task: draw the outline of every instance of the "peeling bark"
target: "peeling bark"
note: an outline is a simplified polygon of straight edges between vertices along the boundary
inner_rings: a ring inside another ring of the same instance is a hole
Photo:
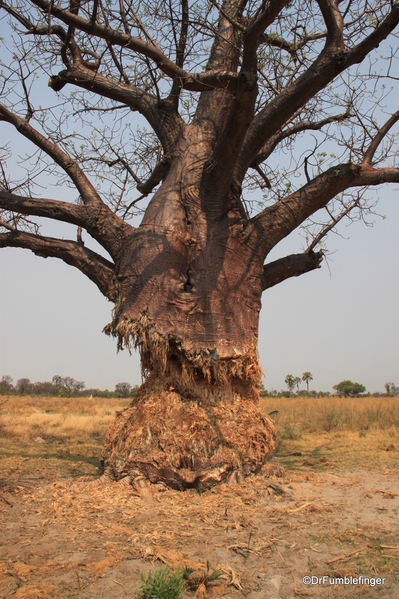
[[[188,386],[181,384],[180,388],[172,387],[171,380],[151,375],[128,408],[118,414],[116,420],[107,431],[101,460],[105,472],[115,480],[128,477],[132,484],[135,479],[143,476],[152,483],[161,483],[175,489],[197,488],[206,489],[212,484],[226,482],[234,471],[240,471],[245,475],[259,472],[268,456],[274,449],[275,430],[273,424],[262,413],[259,406],[259,397],[248,397],[235,392],[226,393],[226,387],[222,385],[211,386],[204,381]]]

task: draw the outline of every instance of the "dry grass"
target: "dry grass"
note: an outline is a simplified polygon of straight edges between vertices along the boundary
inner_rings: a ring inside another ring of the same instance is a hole
[[[19,397],[9,397],[5,404],[0,409],[0,426],[7,436],[17,437],[22,441],[28,441],[35,437],[49,437],[63,439],[76,435],[103,437],[106,429],[114,420],[116,411],[122,409],[128,405],[131,400],[109,399],[67,398]]]
[[[98,476],[100,472],[100,464],[99,460],[106,430],[115,417],[115,413],[128,405],[131,400],[110,399],[19,397],[11,396],[0,407],[0,489],[12,489],[19,484],[31,484],[45,480],[49,481],[85,475]]]
[[[312,399],[264,399],[261,404],[266,413],[277,409],[277,450],[270,462],[285,465],[288,471],[283,479],[271,477],[267,472],[232,486],[221,485],[201,494],[193,489],[183,493],[171,490],[157,494],[153,503],[146,504],[126,486],[119,484],[87,486],[84,478],[72,485],[70,478],[97,475],[105,428],[130,400],[10,397],[0,408],[0,514],[3,518],[0,542],[0,585],[6,599],[121,597],[132,598],[140,583],[140,575],[164,564],[174,567],[177,562],[204,569],[208,559],[211,567],[223,573],[223,580],[207,593],[207,597],[272,597],[277,583],[281,584],[280,599],[290,599],[294,596],[336,597],[337,588],[305,588],[301,581],[304,574],[343,576],[375,575],[387,577],[386,587],[377,589],[348,587],[338,589],[346,599],[365,599],[376,594],[392,599],[399,597],[398,495],[399,435],[395,427],[399,399],[342,400],[338,398]],[[342,415],[335,426],[326,431],[325,414],[331,411]],[[194,591],[185,595],[194,599]],[[396,449],[386,451],[390,444]]]
[[[269,413],[275,410],[279,411],[278,425],[285,427],[289,424],[295,427],[298,434],[309,434],[324,432],[330,432],[334,430],[348,431],[367,431],[371,429],[386,430],[393,427],[399,427],[399,397],[389,398],[376,398],[372,397],[358,398],[342,398],[333,396],[328,398],[310,398],[304,397],[296,398],[262,398],[261,404],[265,412]]]
[[[332,397],[319,399],[303,398],[264,398],[261,402],[264,412],[280,411],[273,417],[277,430],[276,452],[271,457],[271,462],[284,466],[292,471],[303,471],[310,468],[315,472],[347,470],[362,468],[379,470],[399,466],[399,398],[383,398],[343,399]],[[44,478],[49,481],[85,475],[98,476],[100,472],[100,456],[107,427],[113,422],[116,412],[129,405],[130,400],[112,399],[17,397],[2,398],[7,401],[0,406],[0,488],[12,489],[19,484],[38,482]],[[394,451],[385,451],[392,444]]]
[[[362,467],[379,469],[384,467],[399,466],[399,398],[341,398],[337,397],[323,398],[262,398],[261,405],[266,414],[278,409],[278,414],[272,417],[277,429],[277,439],[276,452],[272,459],[291,469],[302,469],[302,467],[351,469]],[[393,447],[393,451],[386,451],[389,446]]]

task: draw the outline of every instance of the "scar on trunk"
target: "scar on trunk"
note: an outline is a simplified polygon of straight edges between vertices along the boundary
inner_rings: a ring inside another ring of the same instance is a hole
[[[118,350],[126,348],[131,352],[132,348],[139,349],[141,361],[142,374],[144,378],[151,373],[156,373],[161,377],[177,377],[181,384],[186,385],[198,382],[202,379],[209,384],[216,384],[220,386],[228,386],[241,383],[252,389],[258,389],[260,384],[262,370],[258,362],[256,346],[249,346],[240,351],[234,348],[230,359],[218,359],[217,349],[204,348],[189,352],[184,349],[182,341],[167,334],[158,333],[154,320],[150,318],[147,312],[142,312],[137,319],[132,319],[125,316],[114,320],[104,328],[104,332],[117,338]]]

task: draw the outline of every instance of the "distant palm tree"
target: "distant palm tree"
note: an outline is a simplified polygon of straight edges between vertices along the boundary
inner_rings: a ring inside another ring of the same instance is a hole
[[[296,384],[295,379],[292,374],[288,374],[285,378],[285,382],[288,388],[289,392],[290,396],[291,394],[291,392],[295,385]]]
[[[306,382],[307,386],[307,394],[309,394],[309,381],[313,380],[313,377],[311,373],[307,371],[303,373],[302,378],[303,381]]]
[[[297,385],[297,392],[299,395],[299,385],[301,382],[301,378],[299,377],[295,377],[294,380],[294,384]]]

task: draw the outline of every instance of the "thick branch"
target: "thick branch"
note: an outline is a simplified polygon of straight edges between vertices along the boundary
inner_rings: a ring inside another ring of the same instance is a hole
[[[359,63],[391,33],[399,22],[399,4],[394,4],[390,13],[384,20],[362,43],[350,50],[332,47],[327,42],[324,49],[308,70],[304,73],[261,111],[253,120],[248,130],[238,158],[234,174],[235,185],[240,186],[247,170],[266,141],[285,125],[293,115],[321,90],[325,87],[338,75],[353,64]]]
[[[339,0],[317,0],[327,27],[327,45],[332,45],[338,48],[344,48],[344,43],[342,34],[343,30],[343,20],[338,8]]]
[[[134,87],[104,76],[98,72],[94,72],[80,63],[75,63],[71,68],[60,72],[57,77],[52,77],[49,81],[49,86],[57,92],[67,83],[74,85],[121,103],[142,114],[149,123],[160,140],[165,150],[173,143],[181,128],[183,123],[179,116],[170,114],[165,118],[165,113],[168,107],[159,105],[156,97],[138,87]]]
[[[105,40],[112,44],[138,53],[154,61],[161,70],[172,79],[180,82],[181,87],[191,91],[208,91],[216,88],[220,89],[235,88],[237,80],[237,74],[215,70],[194,74],[186,72],[172,61],[154,44],[131,36],[118,30],[114,30],[97,23],[87,20],[44,0],[32,0],[32,2],[47,14],[51,14],[66,24],[86,33]]]
[[[37,255],[45,258],[50,257],[60,258],[66,263],[77,268],[95,283],[102,293],[111,301],[116,302],[118,295],[118,283],[113,264],[101,256],[79,244],[74,242],[39,236],[24,232],[12,232],[8,233],[0,234],[0,248],[5,247],[15,247],[29,249]]]
[[[103,203],[97,192],[76,162],[61,150],[59,146],[33,128],[26,120],[19,117],[7,109],[4,105],[0,105],[0,120],[10,123],[25,137],[42,150],[56,162],[69,176],[77,188],[85,204],[89,206],[101,206]]]
[[[260,242],[265,256],[280,241],[289,234],[311,215],[324,206],[337,194],[351,187],[368,186],[391,182],[399,182],[399,168],[386,168],[374,169],[367,164],[363,165],[344,164],[331,168],[311,181],[300,189],[273,205],[265,209],[255,217],[253,221],[260,234]]]
[[[272,23],[287,2],[287,0],[271,0],[264,11],[246,30],[244,36],[242,66],[239,76],[236,92],[224,127],[219,137],[214,151],[205,172],[202,183],[205,196],[209,201],[205,203],[208,214],[212,211],[214,218],[219,218],[225,214],[229,207],[229,190],[232,176],[238,155],[247,131],[253,118],[256,99],[258,91],[257,80],[257,50],[259,43],[259,39],[265,28]],[[235,27],[228,21],[228,26],[233,33]]]
[[[176,65],[179,67],[183,67],[184,61],[184,55],[186,46],[189,17],[188,6],[188,0],[182,0],[182,20],[180,36],[178,45],[176,51]]]
[[[165,175],[170,161],[164,158],[156,166],[148,179],[144,182],[137,185],[137,190],[142,194],[147,195],[161,182]]]
[[[278,284],[287,279],[293,277],[297,277],[320,267],[323,259],[323,251],[316,252],[312,252],[299,254],[293,254],[264,265],[263,269],[262,288],[264,290]]]
[[[88,224],[86,211],[84,207],[79,206],[56,200],[46,199],[37,199],[24,197],[11,193],[0,191],[0,208],[12,211],[17,213],[35,216],[40,216],[77,225],[86,228]]]
[[[223,0],[223,10],[219,12],[218,24],[215,34],[205,73],[210,73],[214,69],[234,73],[236,78],[236,86],[222,90],[207,91],[201,94],[197,107],[194,122],[205,124],[208,132],[212,127],[215,144],[228,119],[230,109],[234,98],[233,94],[237,86],[238,78],[237,70],[239,65],[240,51],[242,43],[242,35],[236,35],[237,31],[231,20],[241,18],[242,9],[230,0]]]
[[[61,150],[59,146],[33,128],[27,121],[10,112],[5,106],[0,105],[0,120],[11,124],[25,137],[42,150],[68,174],[79,192],[85,206],[87,217],[85,226],[89,232],[111,255],[115,259],[122,249],[124,236],[129,226],[120,220],[101,199],[94,187],[79,166],[77,162]]]
[[[271,0],[266,7],[249,26],[246,31],[244,40],[243,67],[247,66],[245,61],[249,60],[252,66],[253,56],[256,52],[260,42],[262,41],[262,35],[268,26],[270,26],[284,7],[288,2],[288,0]]]
[[[188,25],[189,21],[189,13],[188,0],[182,0],[182,20],[179,41],[175,40],[176,42],[176,65],[181,68],[183,67],[185,50],[186,49]],[[179,81],[175,79],[170,93],[170,97],[173,102],[176,109],[176,111],[178,107],[178,103],[179,95],[181,87]],[[173,17],[171,13],[171,19],[174,30]]]
[[[378,147],[383,139],[387,134],[392,127],[399,119],[399,110],[391,116],[381,128],[375,136],[371,142],[368,149],[365,154],[364,159],[364,163],[371,164],[373,158]]]

